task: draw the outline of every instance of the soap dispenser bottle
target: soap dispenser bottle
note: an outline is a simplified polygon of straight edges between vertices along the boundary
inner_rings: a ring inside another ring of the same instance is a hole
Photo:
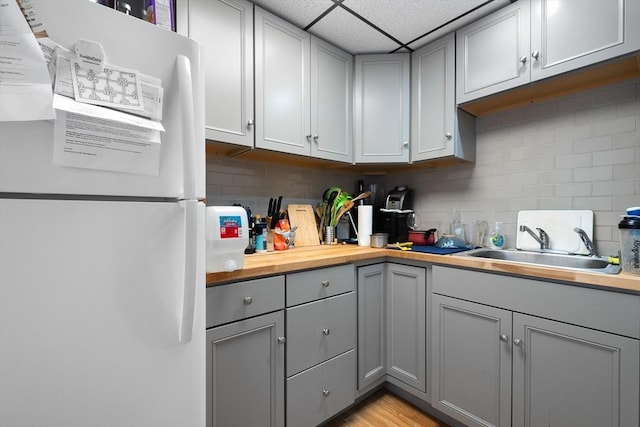
[[[504,235],[502,233],[500,229],[500,226],[501,222],[496,222],[494,231],[492,233],[490,237],[490,241],[493,248],[496,249],[501,249],[504,247],[505,241]]]

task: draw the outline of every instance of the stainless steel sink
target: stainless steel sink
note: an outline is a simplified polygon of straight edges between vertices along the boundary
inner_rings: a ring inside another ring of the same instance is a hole
[[[592,257],[580,255],[571,255],[540,252],[487,249],[482,248],[465,252],[458,255],[499,260],[544,266],[556,267],[577,270],[610,274],[615,274],[619,273],[621,269],[619,265],[615,265],[609,264],[608,259],[600,257]]]

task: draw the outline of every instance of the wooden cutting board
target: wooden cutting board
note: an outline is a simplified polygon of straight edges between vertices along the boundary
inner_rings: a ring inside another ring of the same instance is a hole
[[[289,221],[291,227],[298,226],[297,231],[296,229],[294,244],[299,247],[308,246],[318,246],[320,244],[314,211],[312,205],[292,204],[288,204],[288,211]]]

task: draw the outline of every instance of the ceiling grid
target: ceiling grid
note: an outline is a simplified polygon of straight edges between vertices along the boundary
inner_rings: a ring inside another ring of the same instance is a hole
[[[442,36],[508,4],[512,0],[253,0],[253,3],[275,14],[297,26],[352,54],[361,54],[411,52]]]

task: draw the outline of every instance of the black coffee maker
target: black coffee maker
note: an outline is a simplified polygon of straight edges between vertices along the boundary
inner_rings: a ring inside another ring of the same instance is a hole
[[[395,186],[388,194],[386,198],[385,206],[376,212],[375,225],[375,232],[389,233],[388,242],[391,243],[404,242],[408,241],[409,228],[407,221],[409,214],[413,212],[413,191],[406,186]]]

